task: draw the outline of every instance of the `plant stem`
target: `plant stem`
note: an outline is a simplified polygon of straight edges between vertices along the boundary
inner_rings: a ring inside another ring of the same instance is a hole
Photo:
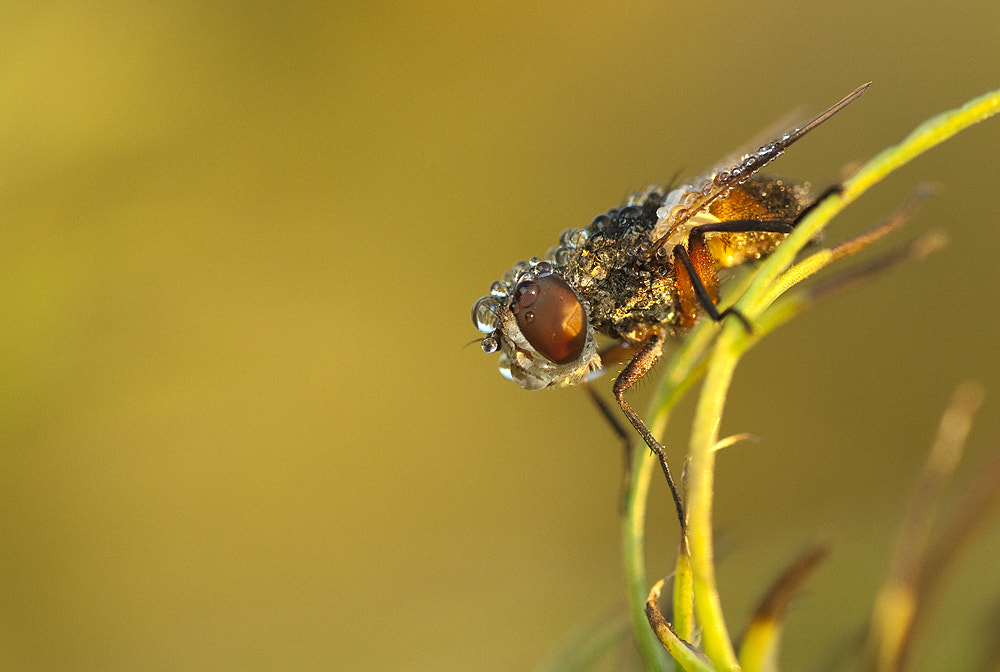
[[[632,482],[626,497],[622,525],[624,565],[627,583],[629,603],[629,614],[636,644],[644,661],[646,670],[650,672],[664,672],[675,668],[655,634],[649,626],[645,610],[648,591],[645,562],[645,526],[647,505],[651,476],[658,461],[644,445],[633,448]],[[662,414],[662,419],[653,425],[652,432],[661,433],[666,421],[666,414]]]
[[[723,330],[708,369],[696,410],[689,450],[690,461],[688,471],[688,531],[690,543],[695,609],[702,631],[704,651],[719,669],[738,670],[739,666],[723,617],[720,599],[716,588],[711,518],[712,514],[714,474],[714,448],[717,442],[718,427],[727,390],[738,358],[727,345],[726,334],[735,329],[743,329],[741,325],[732,320]]]

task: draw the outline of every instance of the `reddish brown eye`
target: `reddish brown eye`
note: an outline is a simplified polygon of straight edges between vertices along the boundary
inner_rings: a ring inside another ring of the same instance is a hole
[[[586,327],[583,307],[573,291],[565,281],[557,275],[550,274],[523,281],[515,288],[512,308],[519,330],[535,350],[556,364],[567,364],[581,357],[586,340]]]

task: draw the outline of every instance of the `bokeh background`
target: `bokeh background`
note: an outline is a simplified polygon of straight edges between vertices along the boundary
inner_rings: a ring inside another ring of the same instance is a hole
[[[505,380],[473,341],[470,306],[516,260],[546,251],[564,227],[583,225],[637,188],[701,171],[792,111],[816,113],[864,81],[875,81],[867,95],[781,158],[773,171],[824,186],[925,119],[1000,85],[1000,3],[872,2],[733,4],[698,2],[185,3],[7,2],[0,30],[0,668],[13,670],[302,669],[403,670],[529,669],[582,623],[624,601],[618,542],[619,446],[579,389],[528,394]],[[997,444],[1000,395],[997,179],[1000,121],[994,118],[922,157],[871,192],[834,223],[828,238],[844,239],[888,214],[923,180],[940,188],[895,241],[939,227],[952,238],[947,250],[834,298],[766,339],[739,369],[722,432],[753,431],[763,442],[730,448],[719,459],[720,583],[729,626],[738,633],[755,600],[790,558],[817,538],[833,542],[834,554],[793,611],[783,659],[789,669],[809,669],[838,656],[867,617],[903,503],[954,385],[972,376],[989,390],[954,491]],[[932,627],[938,642],[920,650],[926,669],[940,668],[943,651],[973,665],[996,635],[1000,525],[993,524],[948,580]],[[674,530],[664,489],[658,482],[651,512],[650,572],[668,572]],[[680,411],[667,441],[682,446],[689,411]]]

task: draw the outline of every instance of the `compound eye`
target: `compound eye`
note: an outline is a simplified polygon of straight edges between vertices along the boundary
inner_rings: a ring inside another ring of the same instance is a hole
[[[586,341],[586,327],[584,310],[575,293],[562,278],[552,273],[519,283],[514,291],[511,309],[522,334],[534,349],[555,364],[566,364],[577,360],[582,354]]]

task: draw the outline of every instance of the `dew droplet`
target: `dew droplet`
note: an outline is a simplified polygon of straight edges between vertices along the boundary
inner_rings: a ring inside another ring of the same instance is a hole
[[[485,296],[476,301],[473,308],[472,315],[473,321],[477,329],[483,333],[491,333],[496,329],[498,322],[497,312],[500,310],[500,302],[494,296]]]
[[[591,224],[591,228],[596,232],[602,232],[608,229],[612,220],[605,214],[601,214],[594,218]]]
[[[576,247],[584,245],[588,239],[589,235],[586,229],[580,228],[578,229],[574,229],[570,239],[571,243]]]
[[[629,205],[621,210],[619,214],[619,218],[624,219],[633,219],[638,218],[641,214],[641,209],[634,205]]]

